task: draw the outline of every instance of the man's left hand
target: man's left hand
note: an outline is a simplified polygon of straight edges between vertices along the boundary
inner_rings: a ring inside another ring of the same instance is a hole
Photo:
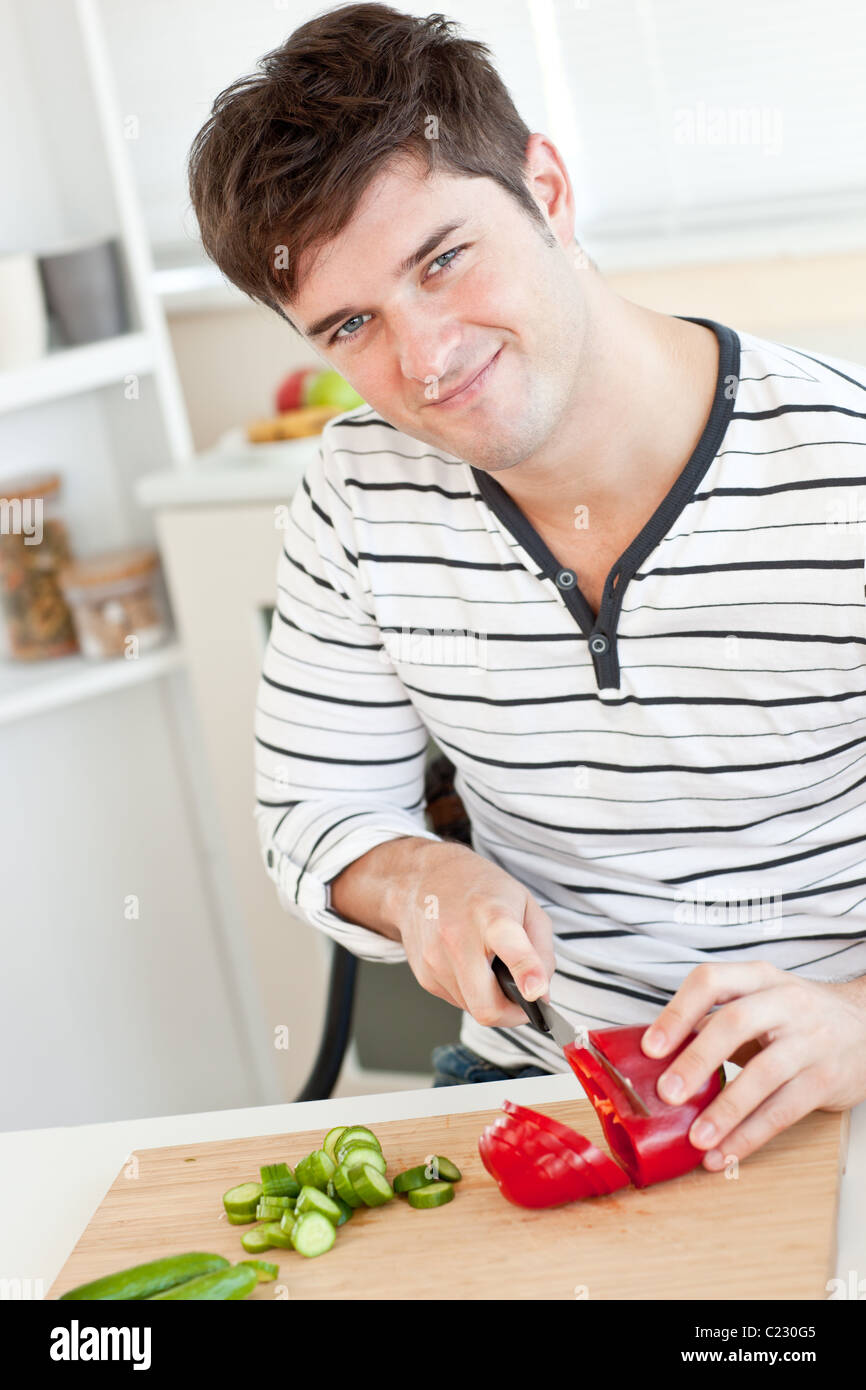
[[[693,1030],[699,1033],[659,1078],[658,1092],[663,1100],[676,1105],[688,1099],[726,1059],[744,1067],[696,1119],[689,1136],[694,1146],[709,1150],[702,1161],[706,1169],[720,1170],[731,1157],[741,1160],[814,1109],[844,1110],[866,1098],[866,976],[840,983],[817,982],[793,975],[763,961],[699,965],[690,974],[641,1039],[646,1055],[665,1056]],[[660,1046],[649,1045],[657,1030],[665,1036]],[[680,1090],[669,1088],[675,1077],[681,1080]]]

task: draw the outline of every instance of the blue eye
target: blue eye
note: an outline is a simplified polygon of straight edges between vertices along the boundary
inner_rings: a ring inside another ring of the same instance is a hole
[[[431,265],[436,265],[438,262],[443,261],[445,257],[458,257],[462,252],[464,248],[458,247],[441,254],[434,259]],[[439,268],[445,270],[449,269],[453,261],[448,261]]]
[[[360,331],[361,321],[364,315],[357,315],[346,321],[346,324],[342,325],[333,336],[330,341],[332,342],[349,340],[355,336]],[[343,334],[343,330],[349,324],[355,323],[359,322],[359,328],[351,331],[347,334]]]
[[[429,278],[436,278],[444,272],[448,272],[459,257],[464,253],[467,243],[439,254],[431,263],[425,279]],[[348,320],[335,332],[329,340],[329,345],[351,341],[358,336],[363,326],[363,320],[371,316],[360,314],[354,316]],[[352,323],[358,323],[358,327],[347,333],[343,331]],[[437,273],[430,277],[429,272],[433,266],[438,266]]]

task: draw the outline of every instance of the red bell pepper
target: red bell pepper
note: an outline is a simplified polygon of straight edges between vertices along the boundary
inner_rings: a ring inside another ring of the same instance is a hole
[[[486,1132],[495,1138],[507,1143],[524,1157],[543,1169],[549,1162],[549,1155],[560,1157],[581,1176],[591,1190],[589,1195],[602,1195],[627,1182],[620,1168],[581,1136],[573,1132],[570,1137],[573,1142],[564,1142],[555,1134],[529,1120],[512,1118],[507,1115],[497,1119]],[[535,1116],[533,1111],[523,1111],[525,1116]]]
[[[675,1052],[660,1059],[646,1058],[639,1045],[646,1026],[593,1031],[587,1036],[629,1081],[650,1112],[648,1118],[636,1110],[621,1087],[587,1049],[569,1045],[564,1052],[601,1120],[603,1131],[617,1162],[563,1123],[506,1099],[502,1106],[506,1113],[483,1131],[478,1143],[482,1161],[508,1200],[526,1207],[554,1206],[591,1196],[606,1195],[632,1183],[639,1188],[683,1174],[699,1164],[705,1152],[692,1145],[687,1135],[693,1122],[724,1085],[724,1070],[721,1066],[690,1100],[675,1106],[660,1099],[656,1087],[659,1076],[696,1035],[692,1033]]]
[[[586,1196],[597,1195],[591,1177],[584,1166],[583,1171],[560,1155],[546,1152],[531,1158],[524,1152],[485,1130],[479,1141],[479,1151],[485,1166],[497,1182],[504,1196],[517,1205],[529,1207],[548,1207],[572,1202]]]
[[[595,1169],[599,1185],[600,1194],[605,1194],[629,1184],[618,1163],[600,1150],[583,1136],[549,1116],[520,1106],[509,1100],[505,1100],[502,1108],[511,1115],[537,1127],[551,1138],[578,1152],[587,1164]]]
[[[554,1122],[555,1129],[549,1127],[548,1117],[505,1102],[507,1113],[485,1129],[479,1140],[479,1152],[485,1166],[497,1182],[504,1196],[516,1204],[529,1207],[544,1207],[564,1204],[589,1196],[603,1195],[629,1184],[621,1167],[576,1132]]]
[[[707,1107],[724,1085],[724,1068],[720,1066],[691,1098],[675,1106],[661,1099],[657,1091],[658,1078],[696,1035],[692,1032],[675,1051],[662,1058],[649,1058],[639,1045],[646,1025],[590,1031],[588,1037],[631,1084],[650,1112],[648,1118],[638,1113],[621,1087],[588,1050],[569,1043],[564,1052],[599,1117],[606,1140],[637,1188],[681,1175],[699,1165],[705,1153],[693,1145],[687,1135],[699,1113]]]

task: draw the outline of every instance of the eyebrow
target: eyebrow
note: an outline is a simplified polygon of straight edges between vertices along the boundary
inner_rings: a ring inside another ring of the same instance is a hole
[[[466,218],[459,221],[448,223],[433,230],[419,247],[401,262],[394,274],[392,279],[397,280],[408,273],[427,257],[445,238],[465,225]],[[361,311],[350,305],[334,311],[315,322],[306,332],[306,336],[310,339],[321,337],[331,328],[357,315]]]

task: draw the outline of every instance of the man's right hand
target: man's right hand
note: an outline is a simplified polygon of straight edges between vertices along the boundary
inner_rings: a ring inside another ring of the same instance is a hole
[[[509,967],[522,994],[531,1001],[546,994],[555,967],[552,921],[524,886],[512,876],[462,844],[406,836],[376,847],[347,867],[331,884],[331,904],[341,916],[402,942],[410,967],[423,989],[468,1012],[483,1026],[515,1027],[527,1021],[524,1011],[504,997],[489,965],[497,954]]]

